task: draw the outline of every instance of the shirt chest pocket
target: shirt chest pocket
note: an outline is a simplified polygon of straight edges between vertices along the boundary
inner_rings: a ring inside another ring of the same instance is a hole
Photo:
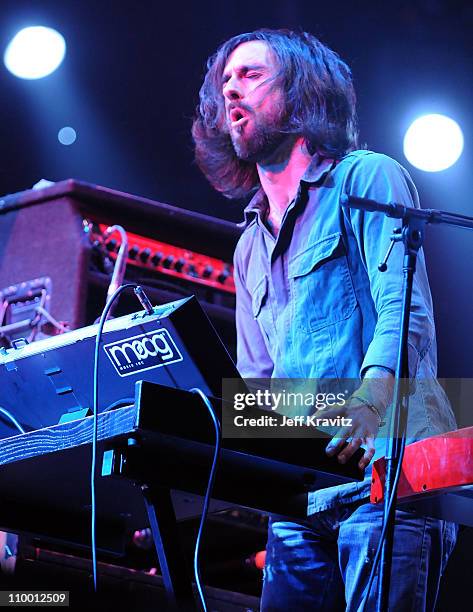
[[[297,254],[288,263],[288,275],[292,294],[293,316],[294,324],[299,328],[309,332],[313,332],[349,318],[356,307],[357,302],[348,263],[344,244],[340,232],[328,236],[314,243],[301,253]]]

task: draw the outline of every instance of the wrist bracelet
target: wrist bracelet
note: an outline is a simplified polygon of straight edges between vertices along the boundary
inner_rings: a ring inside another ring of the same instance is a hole
[[[374,413],[378,418],[378,427],[384,426],[386,423],[383,419],[378,409],[364,398],[356,395],[352,395],[349,400],[353,400],[355,399],[362,403],[364,405]]]

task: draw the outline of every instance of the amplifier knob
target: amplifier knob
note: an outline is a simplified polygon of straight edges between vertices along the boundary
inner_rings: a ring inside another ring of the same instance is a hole
[[[204,269],[202,273],[202,275],[204,278],[208,278],[212,275],[213,271],[213,267],[211,265],[207,265]]]
[[[144,263],[146,263],[149,259],[151,255],[151,250],[148,248],[144,248],[146,249],[142,250],[139,256],[141,261]]]
[[[166,268],[171,268],[172,265],[174,261],[174,256],[172,255],[168,255],[164,260],[162,265]]]
[[[229,276],[229,272],[225,270],[223,270],[217,277],[217,281],[223,284],[224,284]]]
[[[176,262],[174,267],[176,271],[181,272],[183,269],[186,262],[184,258],[179,258]]]
[[[194,277],[198,277],[199,275],[195,265],[190,263],[187,269],[187,274]]]
[[[110,239],[106,244],[106,248],[109,252],[113,252],[116,251],[117,247],[117,240],[115,239]]]
[[[151,259],[151,261],[154,266],[158,266],[160,263],[163,257],[163,256],[162,252],[156,252]]]
[[[128,256],[131,259],[136,259],[137,256],[139,251],[139,247],[136,245],[133,246],[133,247],[129,249]]]

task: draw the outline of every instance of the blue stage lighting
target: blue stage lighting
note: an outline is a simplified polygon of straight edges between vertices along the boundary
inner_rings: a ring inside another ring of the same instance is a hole
[[[58,141],[62,144],[67,146],[73,144],[76,140],[77,135],[75,130],[71,127],[67,126],[60,129],[58,133]]]
[[[444,170],[453,165],[459,158],[463,150],[464,141],[462,132],[458,124],[452,119],[444,115],[436,114],[429,114],[417,118],[408,129],[404,138],[404,155],[413,166],[428,172],[436,172]]]
[[[25,79],[37,79],[45,77],[55,71],[63,60],[66,50],[66,44],[62,35],[54,29],[41,26],[34,26],[21,29],[9,43],[4,54],[4,63],[8,70],[17,77]]]

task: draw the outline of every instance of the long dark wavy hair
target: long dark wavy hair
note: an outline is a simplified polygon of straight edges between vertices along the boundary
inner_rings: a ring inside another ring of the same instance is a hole
[[[240,160],[235,153],[228,130],[224,129],[225,121],[225,108],[222,90],[222,75],[229,56],[239,44],[256,40],[266,42],[272,50],[280,67],[275,82],[285,94],[285,120],[280,130],[285,133],[303,136],[310,154],[317,152],[324,156],[338,159],[357,148],[358,135],[356,113],[356,100],[350,68],[334,52],[309,33],[286,30],[263,29],[235,36],[223,44],[207,62],[207,71],[200,93],[200,100],[192,128],[197,163],[214,188],[229,198],[245,197],[260,185],[255,164]]]

